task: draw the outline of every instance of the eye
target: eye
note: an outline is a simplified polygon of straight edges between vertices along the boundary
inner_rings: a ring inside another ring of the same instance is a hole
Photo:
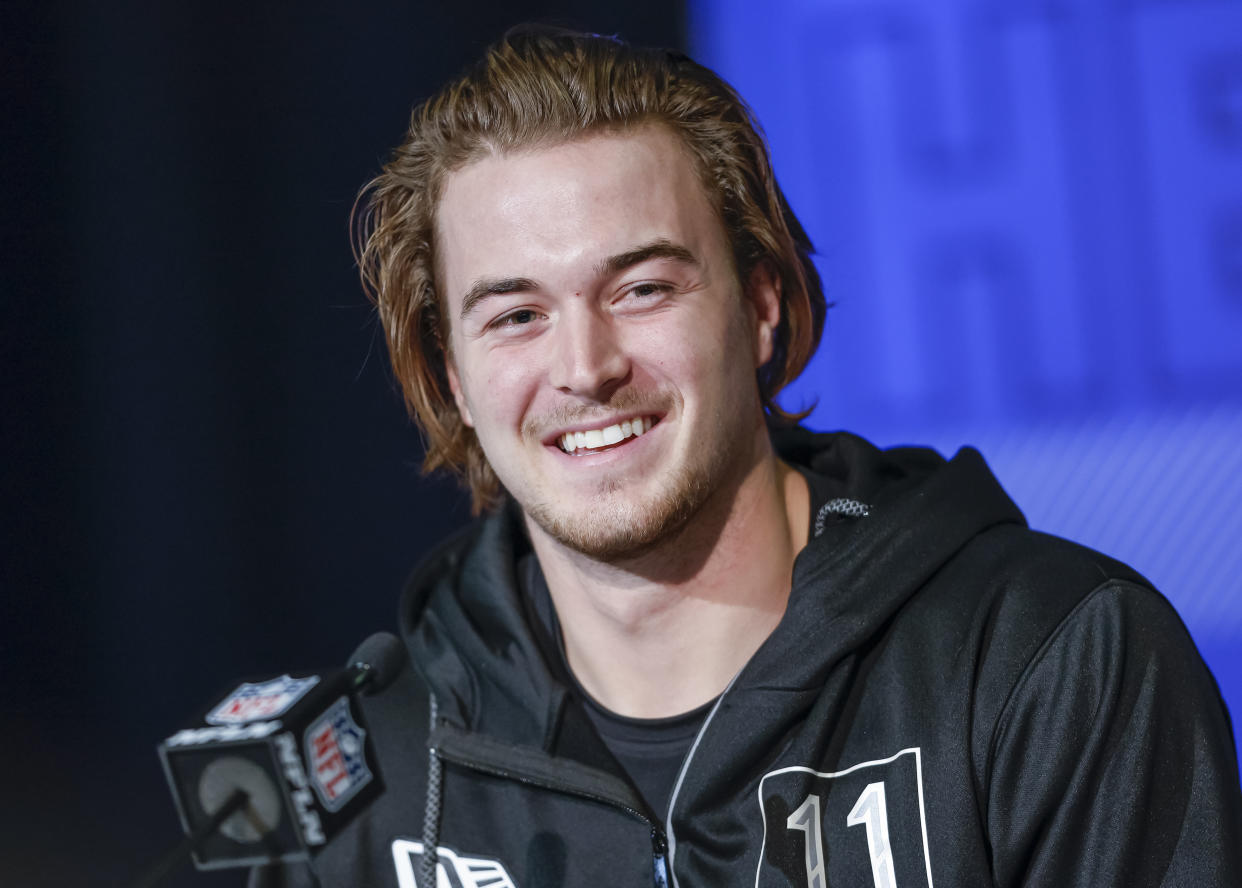
[[[538,319],[539,315],[535,310],[527,308],[523,308],[511,312],[501,316],[488,325],[492,328],[518,327],[531,324]]]
[[[672,287],[667,284],[655,282],[642,282],[631,287],[623,293],[622,298],[642,301],[651,300],[665,295],[672,291]]]

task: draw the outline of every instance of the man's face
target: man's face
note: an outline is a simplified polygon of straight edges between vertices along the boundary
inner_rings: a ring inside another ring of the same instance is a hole
[[[448,176],[436,220],[443,294],[450,327],[450,380],[464,421],[473,428],[494,471],[534,524],[560,543],[601,561],[641,554],[691,519],[718,492],[730,492],[753,466],[767,441],[754,370],[769,358],[780,293],[763,270],[741,287],[725,233],[684,148],[672,133],[651,125],[624,135],[598,135],[556,146],[487,157]]]

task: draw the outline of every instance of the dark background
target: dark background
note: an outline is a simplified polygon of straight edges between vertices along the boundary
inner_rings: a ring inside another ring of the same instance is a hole
[[[348,244],[347,218],[356,193],[402,136],[410,109],[514,23],[549,21],[659,45],[684,45],[680,5],[648,1],[565,3],[180,4],[3,3],[0,7],[3,99],[2,332],[3,525],[0,529],[0,666],[3,670],[3,827],[0,831],[0,881],[5,885],[124,885],[180,833],[155,752],[156,743],[239,677],[340,664],[370,631],[393,628],[400,583],[424,550],[469,514],[454,485],[419,478],[420,444],[389,375],[381,333],[360,289]],[[169,885],[238,884],[240,873],[197,875],[187,865]]]

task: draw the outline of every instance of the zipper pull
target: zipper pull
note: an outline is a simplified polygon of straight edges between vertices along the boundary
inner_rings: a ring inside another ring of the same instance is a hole
[[[654,888],[668,888],[667,855],[667,842],[663,830],[657,825],[653,825],[651,832],[653,851],[653,882]]]

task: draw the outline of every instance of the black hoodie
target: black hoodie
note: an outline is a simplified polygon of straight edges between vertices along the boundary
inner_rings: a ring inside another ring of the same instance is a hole
[[[790,601],[782,621],[712,708],[677,778],[666,823],[656,823],[547,659],[520,593],[517,562],[529,548],[516,507],[504,509],[448,541],[415,572],[402,603],[401,622],[414,668],[365,707],[388,790],[317,858],[314,865],[322,885],[427,887],[421,849],[435,846],[447,885],[534,888],[558,886],[756,886],[1049,886],[1242,885],[1242,797],[1228,716],[1212,678],[1171,606],[1134,571],[1095,552],[1030,530],[975,451],[965,448],[951,462],[919,449],[880,451],[856,437],[792,431],[775,436],[782,457],[831,481],[854,516],[816,521],[815,535],[795,561]],[[300,884],[306,873],[290,870],[283,877]]]

